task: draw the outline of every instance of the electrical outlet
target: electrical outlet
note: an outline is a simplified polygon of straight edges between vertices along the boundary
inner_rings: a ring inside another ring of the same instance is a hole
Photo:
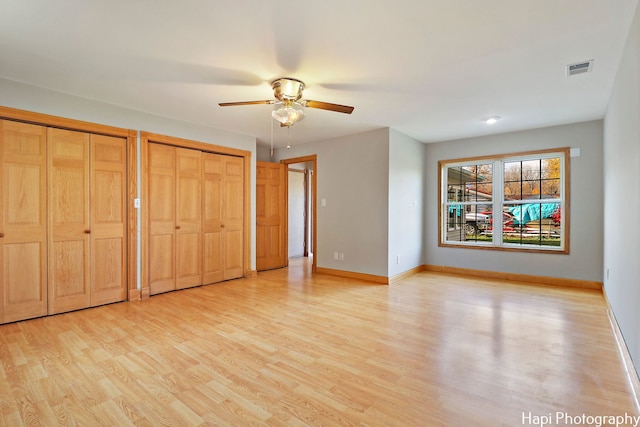
[[[400,257],[398,254],[396,258],[396,263],[399,264],[400,264]]]
[[[334,252],[333,256],[334,260],[338,260],[339,258],[339,254],[338,252]]]
[[[344,253],[340,253],[339,255],[339,259],[340,261],[344,261],[345,257],[344,259]]]

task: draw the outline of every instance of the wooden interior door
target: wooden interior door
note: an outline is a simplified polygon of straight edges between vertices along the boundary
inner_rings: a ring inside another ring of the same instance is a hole
[[[48,215],[49,221],[48,240],[49,244],[48,259],[48,300],[49,314],[53,314],[88,307],[90,303],[90,234],[89,159],[89,134],[61,129],[48,128]]]
[[[285,176],[287,169],[285,164],[262,162],[257,162],[256,183],[256,249],[257,253],[256,262],[258,271],[284,267],[287,265],[286,243],[285,186]]]
[[[244,239],[244,177],[243,158],[228,156],[223,156],[223,164],[224,168],[222,200],[223,201],[222,216],[222,228],[224,280],[239,278],[244,276],[243,266],[244,264],[244,247],[243,243]]]
[[[0,190],[0,265],[2,269],[0,276],[0,323],[8,322],[47,315],[47,284],[46,163],[46,127],[9,121],[0,121],[0,172],[2,179]]]
[[[91,161],[90,165],[91,199],[91,299],[91,306],[106,304],[126,299],[126,191],[126,139],[96,135],[90,135]]]
[[[148,158],[149,170],[148,187],[149,245],[149,286],[151,295],[176,289],[175,258],[175,240],[176,224],[175,211],[176,203],[175,148],[155,143],[148,143]]]
[[[176,289],[181,289],[201,285],[202,281],[202,190],[201,186],[202,176],[202,152],[197,150],[181,148],[176,148],[176,215],[176,227]]]

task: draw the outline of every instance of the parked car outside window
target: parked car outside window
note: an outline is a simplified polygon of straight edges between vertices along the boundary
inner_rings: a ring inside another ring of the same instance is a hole
[[[465,215],[465,232],[468,234],[476,234],[487,231],[491,231],[493,227],[493,213],[490,211],[485,211],[478,213],[476,212],[472,212]],[[503,212],[503,231],[506,232],[515,231],[514,224],[514,216],[507,212]]]

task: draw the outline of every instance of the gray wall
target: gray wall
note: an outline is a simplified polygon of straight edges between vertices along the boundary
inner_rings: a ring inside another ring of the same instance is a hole
[[[389,183],[389,128],[371,131],[329,140],[292,146],[291,150],[284,148],[276,150],[273,161],[317,154],[317,195],[318,201],[317,228],[317,264],[320,267],[388,277],[388,205]],[[333,252],[344,253],[344,261],[334,260]],[[326,200],[326,205],[322,206],[322,199]]]
[[[425,180],[424,167],[425,145],[398,131],[390,130],[389,151],[389,220],[388,275],[393,276],[422,265],[424,259],[423,246],[424,224],[424,190]]]
[[[637,306],[640,301],[640,230],[637,219],[640,207],[640,8],[638,8],[632,25],[605,118],[604,135],[604,220],[604,265],[609,271],[609,278],[605,275],[604,288],[637,370],[640,365],[640,311]]]
[[[256,139],[250,137],[190,123],[165,118],[105,103],[69,95],[0,78],[0,105],[19,109],[112,126],[155,133],[245,150],[252,152],[252,158],[256,158]]]
[[[207,143],[250,151],[252,155],[251,164],[251,188],[255,190],[255,174],[256,142],[254,138],[218,130],[204,126],[173,120],[96,101],[77,97],[0,78],[0,105],[13,108],[78,120],[141,131],[145,131]],[[255,243],[255,193],[252,189],[251,200],[251,233],[252,237],[251,250],[251,268],[255,269],[256,252]]]
[[[426,202],[425,264],[454,267],[592,281],[602,281],[603,269],[603,207],[602,162],[603,122],[599,120],[589,122],[480,137],[426,145]],[[468,157],[510,153],[564,147],[581,148],[581,156],[571,158],[571,182],[570,255],[494,251],[438,247],[438,161]]]
[[[258,143],[257,144],[256,148],[257,154],[257,161],[268,162],[272,162],[273,160],[271,156],[271,151],[270,146],[264,144]]]

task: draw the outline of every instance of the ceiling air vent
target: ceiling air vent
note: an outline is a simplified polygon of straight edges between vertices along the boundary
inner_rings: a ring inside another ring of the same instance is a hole
[[[579,63],[571,64],[566,66],[566,76],[571,76],[586,73],[592,71],[593,67],[593,60],[584,61]]]

